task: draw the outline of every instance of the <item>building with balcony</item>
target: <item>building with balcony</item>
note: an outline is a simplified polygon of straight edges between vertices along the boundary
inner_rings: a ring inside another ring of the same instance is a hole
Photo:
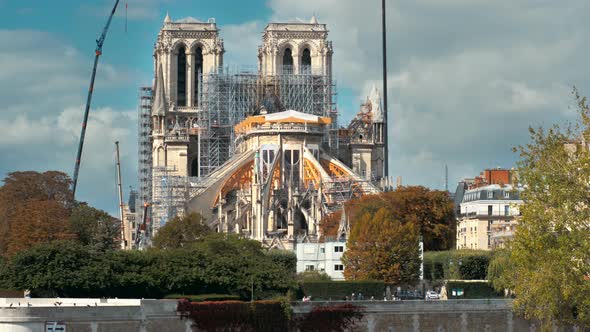
[[[457,219],[457,228],[456,249],[472,249],[489,250],[503,247],[506,241],[512,237],[514,230],[518,223],[518,219],[520,215],[520,206],[524,203],[520,198],[521,188],[510,185],[491,184],[470,189],[464,190],[460,204]]]

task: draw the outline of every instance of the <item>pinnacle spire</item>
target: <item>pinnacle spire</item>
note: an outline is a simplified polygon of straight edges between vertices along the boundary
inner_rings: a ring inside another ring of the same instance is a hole
[[[154,101],[152,107],[152,116],[164,116],[166,112],[166,104],[164,87],[163,74],[162,66],[160,63],[158,66],[158,70],[156,78],[154,96]]]
[[[164,19],[164,23],[168,23],[172,22],[171,18],[170,17],[168,12],[167,12],[165,17]]]

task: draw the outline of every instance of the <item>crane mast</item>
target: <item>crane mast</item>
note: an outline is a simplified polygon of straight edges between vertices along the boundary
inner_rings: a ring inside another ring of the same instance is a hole
[[[75,199],[78,177],[81,159],[85,136],[88,118],[91,102],[93,92],[96,73],[99,58],[102,53],[102,48],[111,22],[119,2],[119,0],[116,0],[115,4],[99,39],[96,40],[97,46],[95,52],[95,56],[90,85],[88,92],[83,121],[81,131],[74,172],[73,177],[72,194]]]
[[[120,163],[119,148],[119,142],[117,141],[115,142],[116,148],[116,161],[117,175],[118,185],[119,207],[120,217],[121,223],[120,227],[121,239],[121,249],[125,249],[127,246],[127,241],[125,235],[124,209],[123,198],[122,186],[121,171]]]

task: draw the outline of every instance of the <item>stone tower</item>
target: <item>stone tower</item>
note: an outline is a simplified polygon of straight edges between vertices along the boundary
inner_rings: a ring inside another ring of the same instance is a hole
[[[259,72],[264,76],[271,76],[283,74],[301,74],[324,75],[331,77],[332,67],[332,53],[333,53],[331,41],[327,40],[328,31],[325,24],[319,24],[314,15],[309,23],[300,22],[296,23],[272,23],[268,24],[263,33],[263,44],[259,48],[258,55],[259,63]]]
[[[208,74],[217,72],[223,63],[224,48],[214,19],[203,22],[191,17],[174,21],[166,14],[163,26],[159,32],[154,52],[155,78],[154,100],[152,113],[153,133],[153,167],[166,167],[172,175],[185,176],[199,176],[198,164],[199,134],[198,112],[201,108],[203,95],[202,82],[207,79]]]

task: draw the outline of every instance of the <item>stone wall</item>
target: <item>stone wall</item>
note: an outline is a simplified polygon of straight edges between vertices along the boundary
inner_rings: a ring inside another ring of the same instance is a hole
[[[476,331],[487,332],[509,332],[532,331],[537,330],[533,324],[519,317],[514,316],[511,310],[511,301],[502,299],[484,300],[416,301],[375,301],[351,302],[363,306],[364,315],[362,320],[356,325],[356,330],[365,331],[390,331],[411,332],[426,331],[447,332],[451,331],[464,332]],[[320,303],[308,302],[299,304],[294,307],[295,314],[304,314]]]
[[[20,299],[0,299],[0,332],[9,331],[19,332],[30,331],[45,331],[45,323],[56,321],[65,323],[67,332],[78,331],[96,332],[103,331],[191,331],[190,321],[182,319],[176,314],[176,300],[116,300],[84,299]],[[364,307],[364,316],[357,326],[356,331],[460,331],[502,331],[512,332],[537,330],[533,324],[513,315],[510,309],[510,300],[452,300],[450,301],[403,301],[387,302],[377,301],[353,302]],[[294,304],[294,315],[305,314],[315,306],[326,304],[314,302],[300,303]],[[54,306],[55,301],[62,302],[61,306]]]

